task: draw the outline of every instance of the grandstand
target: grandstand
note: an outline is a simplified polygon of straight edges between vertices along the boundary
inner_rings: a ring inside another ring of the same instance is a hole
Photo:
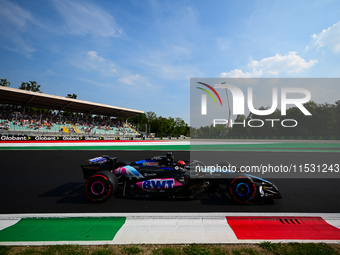
[[[141,135],[136,130],[127,123],[127,118],[144,112],[142,111],[106,105],[80,100],[27,91],[0,86],[0,133],[4,134],[58,136],[64,135],[81,136],[99,136],[122,137],[133,137]],[[27,113],[26,108],[38,108],[49,109],[49,114]],[[72,114],[70,116],[63,116],[64,111]],[[89,115],[94,116],[88,120]]]

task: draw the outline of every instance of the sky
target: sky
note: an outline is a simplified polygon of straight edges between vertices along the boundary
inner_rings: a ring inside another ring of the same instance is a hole
[[[154,111],[158,116],[169,117],[179,117],[190,123],[190,78],[208,77],[213,78],[317,78],[338,78],[340,67],[340,1],[325,0],[305,1],[245,0],[241,1],[223,0],[204,1],[200,0],[165,1],[155,0],[119,0],[83,1],[69,0],[0,0],[0,78],[7,78],[13,88],[18,88],[22,82],[37,81],[44,93],[61,96],[74,93],[82,100],[145,111]],[[339,99],[339,90],[333,91],[324,90],[323,92]],[[313,100],[319,103],[323,103],[322,99],[315,96]]]

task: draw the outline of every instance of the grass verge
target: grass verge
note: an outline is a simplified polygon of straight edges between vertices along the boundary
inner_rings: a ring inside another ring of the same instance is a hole
[[[254,255],[263,254],[284,255],[288,254],[293,255],[307,254],[312,255],[331,255],[340,254],[340,244],[310,243],[277,243],[265,242],[260,244],[227,244],[201,245],[197,244],[183,245],[123,245],[89,246],[67,245],[41,246],[0,246],[0,255],[27,255],[31,254],[46,255],[62,255],[98,255],[121,254],[125,254],[130,255],[134,254],[157,255],[175,255],[179,254],[188,255],[208,255],[212,254],[221,255]]]

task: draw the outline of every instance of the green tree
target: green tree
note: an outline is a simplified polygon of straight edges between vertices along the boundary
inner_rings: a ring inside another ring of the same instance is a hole
[[[3,79],[0,79],[0,86],[9,87],[10,87],[10,85],[11,83],[7,81],[7,78]]]
[[[146,112],[146,117],[149,124],[157,118],[157,116],[154,112],[150,111]]]
[[[147,127],[149,133],[156,133],[157,136],[172,136],[189,135],[190,129],[188,125],[180,118],[172,118],[174,117],[165,118],[161,116],[159,118],[154,112],[150,111],[143,114],[136,115],[128,118],[128,122],[133,124],[137,127],[140,132],[145,132]],[[151,127],[151,130],[148,129]]]
[[[22,82],[22,83],[19,88],[20,89],[34,92],[38,92],[42,93],[42,91],[40,89],[41,85],[38,85],[36,81],[30,81],[28,82]]]
[[[173,135],[176,136],[184,135],[188,136],[189,134],[189,128],[187,124],[186,124],[184,120],[178,117],[176,118],[175,119],[175,125],[173,131]]]
[[[247,135],[247,126],[245,128],[243,124],[239,124],[241,123],[245,123],[247,122],[246,116],[244,115],[237,115],[237,118],[233,121],[233,125],[234,124],[229,132],[231,136],[243,136]],[[246,125],[248,124],[244,124]],[[236,123],[238,124],[235,124]]]
[[[138,128],[138,131],[145,132],[146,130],[146,126],[148,123],[148,121],[145,113],[141,114],[139,114],[128,118],[128,122],[132,124]]]
[[[77,99],[77,95],[73,93],[74,94],[67,94],[66,98]]]
[[[336,136],[340,137],[340,127],[339,129],[340,125],[340,100],[337,100],[335,103],[336,121],[337,119],[335,131],[335,136]]]

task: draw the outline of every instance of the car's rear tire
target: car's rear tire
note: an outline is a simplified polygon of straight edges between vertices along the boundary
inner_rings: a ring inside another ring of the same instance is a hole
[[[252,201],[256,194],[256,187],[253,181],[249,178],[245,176],[240,176],[236,178],[235,178],[230,182],[229,187],[229,191],[230,195],[236,202],[244,204],[248,203]]]
[[[85,193],[86,195],[91,201],[96,202],[103,202],[107,200],[110,196],[116,192],[118,186],[118,182],[116,176],[112,173],[109,171],[101,171],[92,175],[87,181],[85,185]]]

